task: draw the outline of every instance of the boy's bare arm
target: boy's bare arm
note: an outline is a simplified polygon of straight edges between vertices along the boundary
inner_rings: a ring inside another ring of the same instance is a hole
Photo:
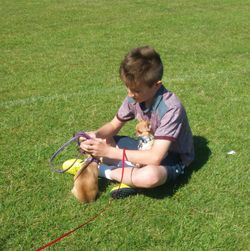
[[[97,138],[101,138],[105,139],[113,136],[117,134],[125,123],[126,122],[120,122],[122,121],[118,120],[116,116],[112,119],[112,120],[101,127],[95,132],[95,134]]]
[[[133,163],[138,163],[144,165],[160,165],[160,164],[162,160],[166,155],[168,151],[171,144],[171,141],[165,140],[155,140],[153,145],[151,149],[149,150],[127,150],[126,152],[127,160]],[[105,157],[111,159],[117,160],[121,160],[123,156],[123,149],[120,149],[107,144],[104,140],[96,140],[92,139],[94,140],[89,140],[81,144],[81,148],[85,151],[86,151],[97,157]]]

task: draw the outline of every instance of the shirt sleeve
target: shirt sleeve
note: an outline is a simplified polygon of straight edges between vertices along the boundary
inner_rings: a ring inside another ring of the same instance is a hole
[[[161,119],[159,127],[156,129],[155,134],[155,139],[164,139],[172,141],[176,141],[181,130],[183,122],[183,119],[185,115],[185,112],[183,108],[184,107],[178,106],[174,107],[171,107],[164,115]]]
[[[117,116],[118,119],[123,122],[131,120],[135,118],[135,112],[133,108],[134,104],[133,105],[133,100],[128,97],[126,97],[118,111],[116,116]]]

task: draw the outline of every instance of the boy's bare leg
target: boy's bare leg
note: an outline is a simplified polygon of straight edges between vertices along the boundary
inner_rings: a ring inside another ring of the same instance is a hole
[[[141,168],[135,168],[137,167],[129,168],[125,168],[124,171],[124,175],[122,183],[124,183],[132,187],[145,188],[151,188],[159,186],[165,183],[167,178],[167,171],[165,167],[163,166],[157,166],[149,165]],[[111,171],[111,178],[119,182],[121,181],[122,169],[120,168],[116,168]]]

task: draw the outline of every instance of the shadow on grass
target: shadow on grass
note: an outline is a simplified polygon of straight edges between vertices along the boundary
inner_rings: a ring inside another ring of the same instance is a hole
[[[178,181],[174,184],[165,184],[159,187],[152,189],[146,189],[142,191],[142,194],[151,197],[158,199],[162,199],[167,196],[173,196],[178,189],[188,183],[191,177],[193,172],[197,172],[198,171],[205,165],[209,158],[211,154],[211,152],[208,146],[208,140],[205,138],[201,136],[195,136],[193,137],[194,141],[195,155],[195,159],[192,164],[188,167],[186,168],[185,173],[185,174],[180,177]]]
[[[115,183],[105,178],[100,178],[100,176],[98,182],[99,186],[99,190],[100,194],[103,193],[105,193],[107,189],[107,187],[111,184],[115,184]]]

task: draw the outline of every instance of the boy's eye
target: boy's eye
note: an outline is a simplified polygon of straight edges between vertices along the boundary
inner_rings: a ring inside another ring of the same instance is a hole
[[[134,90],[133,92],[138,94],[139,92],[140,94],[140,90]]]
[[[133,89],[127,88],[127,91],[134,94],[140,94],[141,92],[141,90],[139,89]]]

